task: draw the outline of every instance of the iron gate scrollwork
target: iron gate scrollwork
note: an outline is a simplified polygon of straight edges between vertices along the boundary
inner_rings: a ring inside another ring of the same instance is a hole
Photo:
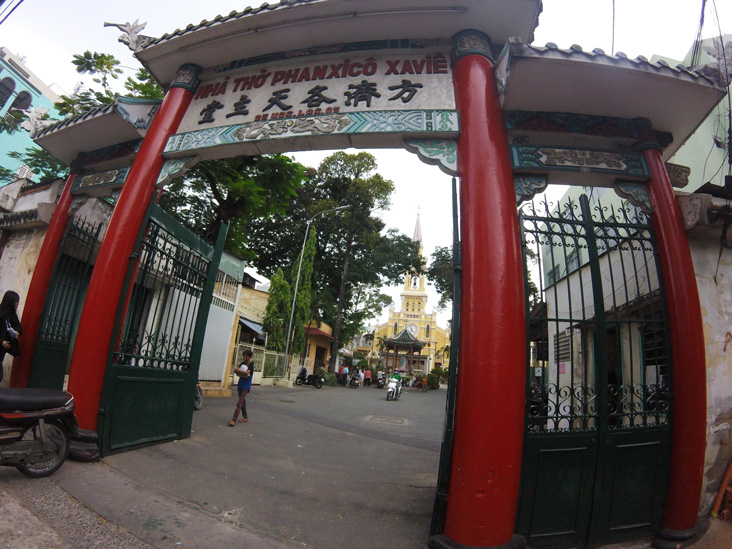
[[[525,451],[517,529],[535,546],[577,547],[655,532],[660,522],[668,465],[672,397],[665,306],[650,222],[642,211],[625,203],[613,210],[583,196],[554,208],[544,202],[539,209],[533,203],[523,206],[520,216],[526,255],[536,259],[527,261],[527,296],[537,296],[527,307],[530,364],[527,378]]]
[[[169,215],[153,204],[128,271],[127,291],[123,295],[117,318],[118,336],[111,349],[100,413],[102,452],[108,454],[151,443],[189,436],[193,409],[193,391],[197,378],[206,321],[226,232],[226,225],[221,228],[215,248],[186,229]]]

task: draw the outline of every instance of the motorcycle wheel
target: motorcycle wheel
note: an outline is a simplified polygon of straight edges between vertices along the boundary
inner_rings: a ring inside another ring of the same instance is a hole
[[[54,447],[54,451],[42,461],[37,461],[32,463],[26,462],[17,466],[17,469],[23,474],[32,478],[39,478],[48,476],[58,470],[65,461],[69,453],[69,437],[66,429],[56,422],[45,422],[45,433],[47,440],[51,442]],[[40,440],[40,432],[39,425],[35,425],[25,430],[22,436],[22,440],[27,441]]]
[[[301,378],[297,378],[295,382],[296,385],[301,386],[303,385],[303,382]]]
[[[197,385],[195,388],[194,397],[194,410],[198,410],[202,409],[203,403],[203,396],[201,388]]]
[[[387,396],[387,401],[390,401],[391,399],[391,393],[389,392],[387,392],[386,398]]]
[[[323,384],[322,380],[318,378],[318,379],[315,380],[314,385],[317,389],[318,389],[322,388]]]

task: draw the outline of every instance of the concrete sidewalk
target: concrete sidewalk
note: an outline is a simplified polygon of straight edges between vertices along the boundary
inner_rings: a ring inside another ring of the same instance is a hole
[[[194,414],[192,438],[107,457],[100,463],[69,462],[48,479],[27,479],[14,469],[0,467],[0,548],[160,547],[183,548],[239,547],[272,549],[303,548],[422,548],[427,540],[434,496],[445,405],[445,390],[422,392],[407,390],[398,402],[386,402],[384,391],[375,389],[258,387],[247,397],[250,422],[227,427],[236,399],[205,399],[204,409]],[[693,546],[698,549],[732,548],[732,524],[713,519],[704,538]],[[615,547],[650,548],[649,540]]]

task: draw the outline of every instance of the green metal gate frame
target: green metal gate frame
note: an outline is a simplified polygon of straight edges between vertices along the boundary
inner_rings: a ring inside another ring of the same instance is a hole
[[[220,227],[215,248],[202,240],[153,203],[150,207],[129,266],[126,281],[115,324],[115,334],[119,334],[112,343],[106,370],[100,410],[100,447],[103,456],[163,441],[190,437],[193,408],[193,401],[206,325],[227,230],[225,223]]]
[[[523,207],[520,215],[524,253],[533,246],[539,261],[541,303],[529,310],[528,268],[525,264],[527,285],[527,334],[529,339],[526,419],[522,480],[516,528],[533,547],[581,547],[653,535],[660,529],[669,466],[671,431],[671,386],[668,332],[660,271],[651,228],[646,215],[626,203],[615,211],[596,203],[593,209],[584,194],[578,202],[570,201],[552,212],[546,202],[541,216],[531,203]],[[541,258],[552,263],[542,270]]]
[[[40,320],[38,335],[34,351],[28,387],[62,389],[69,364],[70,356],[84,298],[91,273],[95,254],[99,246],[99,236],[103,223],[94,224],[83,219],[72,219],[67,226],[59,246],[59,250]]]

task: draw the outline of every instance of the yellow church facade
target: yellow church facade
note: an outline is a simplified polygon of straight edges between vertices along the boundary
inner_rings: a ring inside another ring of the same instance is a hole
[[[423,345],[410,360],[409,351],[402,350],[397,357],[397,368],[408,373],[410,369],[418,369],[428,374],[434,367],[448,368],[449,362],[450,330],[437,326],[437,312],[427,313],[428,300],[425,275],[407,271],[403,289],[400,295],[401,305],[398,311],[392,306],[387,323],[375,326],[373,343],[373,352],[379,355],[384,366],[392,370],[393,362],[393,349],[387,365],[387,344],[389,340],[410,338],[416,340]],[[413,240],[422,243],[421,230],[418,216]]]

